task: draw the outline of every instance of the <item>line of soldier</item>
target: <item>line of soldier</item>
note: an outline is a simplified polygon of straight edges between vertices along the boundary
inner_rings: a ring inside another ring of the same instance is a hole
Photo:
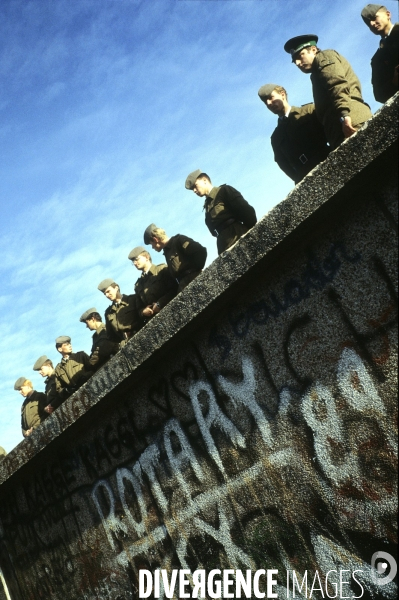
[[[70,336],[58,336],[55,341],[56,349],[63,357],[56,367],[46,355],[39,357],[32,368],[45,378],[45,393],[34,391],[32,381],[25,377],[19,377],[14,385],[14,389],[20,392],[24,399],[21,410],[21,423],[22,435],[26,437],[115,354],[152,318],[192,281],[199,275],[204,268],[207,256],[207,249],[191,238],[181,234],[169,237],[164,230],[152,223],[144,230],[144,244],[149,245],[157,252],[163,252],[167,264],[154,265],[149,252],[142,246],[137,246],[129,253],[128,258],[141,275],[136,281],[133,294],[128,295],[122,294],[119,285],[111,278],[102,280],[97,287],[111,303],[104,313],[105,324],[95,306],[81,314],[80,320],[94,334],[90,356],[83,351],[73,353]],[[198,168],[187,177],[185,187],[201,197],[205,197],[205,222],[213,236],[217,237],[217,248],[219,254],[229,249],[257,222],[255,210],[234,187],[225,184],[214,186],[209,176]]]
[[[88,309],[79,319],[94,333],[91,356],[82,351],[73,354],[70,336],[61,336],[56,339],[56,349],[62,356],[61,362],[54,368],[52,361],[44,355],[38,358],[32,368],[46,378],[45,393],[34,391],[31,380],[21,376],[13,387],[25,397],[21,413],[22,436],[27,436],[114,354],[176,295],[198,276],[204,267],[207,255],[207,249],[189,237],[179,234],[168,237],[165,231],[152,223],[144,231],[144,243],[157,252],[163,252],[167,264],[153,265],[150,255],[143,246],[135,247],[127,257],[142,274],[135,284],[134,294],[124,296],[114,279],[104,279],[97,288],[112,302],[105,312],[105,325],[96,307]],[[314,103],[299,107],[290,107],[285,89],[274,84],[267,84],[259,90],[259,96],[269,109],[280,118],[271,139],[276,161],[285,173],[297,183],[347,137],[351,135],[373,115],[362,97],[360,83],[347,60],[334,50],[321,51],[317,46],[318,37],[314,35],[303,35],[291,39],[283,46],[303,73],[311,73]],[[209,176],[199,168],[187,176],[185,188],[204,198],[205,222],[212,235],[216,237],[219,254],[232,247],[257,221],[254,209],[235,188],[228,185],[214,186]],[[362,17],[373,33],[381,35],[382,43],[372,61],[374,94],[378,101],[384,102],[396,92],[398,85],[397,78],[399,25],[392,26],[389,12],[384,6],[369,4],[362,11]]]
[[[324,160],[328,154],[359,129],[372,115],[369,107],[362,98],[360,82],[348,61],[340,54],[334,50],[321,50],[317,47],[318,37],[312,34],[293,37],[284,44],[285,51],[291,55],[293,63],[305,74],[310,74],[312,85],[314,102],[298,107],[289,105],[287,92],[282,86],[272,83],[266,84],[259,89],[258,95],[272,113],[278,116],[278,124],[271,137],[271,141],[275,160],[284,173],[297,184],[318,164]],[[361,17],[372,33],[381,37],[379,46],[371,61],[373,94],[378,102],[384,103],[398,91],[399,49],[399,23],[392,24],[390,11],[383,5],[369,4],[361,10]]]

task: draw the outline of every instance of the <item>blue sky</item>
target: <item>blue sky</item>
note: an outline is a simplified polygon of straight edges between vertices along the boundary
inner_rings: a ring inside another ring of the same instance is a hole
[[[74,350],[91,350],[91,335],[78,318],[86,309],[95,305],[102,314],[109,303],[96,287],[104,277],[113,277],[120,285],[123,293],[131,293],[138,273],[126,258],[131,248],[142,243],[143,230],[152,221],[172,235],[183,232],[208,247],[208,264],[216,258],[216,244],[204,224],[201,200],[183,188],[187,174],[198,167],[210,174],[215,184],[228,183],[239,189],[261,217],[292,190],[292,183],[274,163],[269,140],[276,121],[256,95],[260,86],[271,81],[287,88],[290,102],[295,105],[312,101],[310,79],[292,65],[282,46],[290,36],[317,32],[321,49],[334,48],[348,58],[362,82],[364,96],[374,112],[381,106],[372,99],[369,61],[379,42],[359,18],[363,2],[276,0],[0,0],[0,176],[1,227],[0,360],[0,443],[8,452],[21,441],[20,418],[21,397],[12,387],[19,376],[32,378],[36,390],[43,391],[43,380],[31,367],[42,353],[59,362],[53,342],[58,335],[71,335]],[[397,20],[397,1],[386,2]],[[163,262],[162,255],[153,254],[154,263]]]

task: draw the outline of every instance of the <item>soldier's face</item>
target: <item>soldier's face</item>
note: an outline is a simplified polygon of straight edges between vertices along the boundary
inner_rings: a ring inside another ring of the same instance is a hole
[[[151,238],[151,245],[152,249],[158,252],[159,252],[162,250],[163,246],[162,242],[156,237],[154,236],[155,237]]]
[[[315,46],[311,46],[303,49],[295,55],[294,62],[299,69],[304,73],[310,73],[314,59],[317,51]]]
[[[266,105],[269,110],[274,114],[283,116],[286,112],[285,107],[285,101],[286,99],[284,94],[280,94],[275,90],[273,90],[266,100]]]
[[[117,297],[118,289],[117,287],[109,286],[104,292],[104,294],[109,300],[114,301]]]
[[[210,191],[209,188],[209,181],[205,178],[198,178],[195,183],[193,190],[196,195],[201,197],[205,195]]]
[[[40,368],[39,372],[42,377],[45,377],[50,376],[53,370],[51,366],[49,365],[44,365]]]
[[[72,346],[70,342],[65,342],[60,346],[56,349],[63,355],[71,354],[72,352]]]
[[[133,262],[134,266],[139,270],[141,270],[145,269],[148,265],[148,258],[142,255],[140,255],[134,259]]]
[[[86,327],[90,330],[95,330],[96,328],[96,323],[95,319],[91,318],[92,319],[88,319],[84,322],[86,322]]]
[[[23,397],[27,397],[30,392],[32,391],[32,387],[27,385],[22,385],[20,389],[20,393]]]
[[[388,35],[389,31],[391,23],[390,24],[391,12],[380,9],[376,14],[374,18],[369,21],[369,27],[372,32],[377,35]]]

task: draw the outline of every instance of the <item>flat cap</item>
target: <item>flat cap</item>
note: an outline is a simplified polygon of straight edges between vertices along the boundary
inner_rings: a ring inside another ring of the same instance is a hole
[[[144,234],[144,243],[148,245],[149,243],[150,245],[153,234],[154,230],[158,229],[157,225],[156,225],[153,223],[152,223],[145,229]]]
[[[60,336],[56,338],[55,342],[56,346],[61,345],[65,343],[69,343],[71,342],[71,338],[68,336]]]
[[[185,182],[185,188],[189,190],[191,190],[194,188],[195,182],[199,176],[203,173],[203,171],[199,169],[197,169],[188,175]]]
[[[115,283],[116,282],[112,279],[109,278],[107,279],[102,280],[98,286],[98,290],[102,291],[100,292],[105,292],[106,289],[111,285]]]
[[[279,87],[278,84],[269,83],[264,85],[259,89],[258,94],[262,101],[263,101],[268,98],[273,91],[276,87]]]
[[[14,385],[14,390],[18,390],[19,391],[22,386],[27,379],[26,377],[19,377],[16,381]]]
[[[94,307],[93,307],[84,312],[81,316],[79,320],[81,321],[79,322],[84,322],[89,318],[91,314],[96,313],[98,313],[98,310]]]
[[[361,12],[361,16],[364,22],[368,25],[369,25],[370,20],[374,19],[375,17],[377,12],[381,9],[386,9],[386,7],[382,5],[372,4],[368,4],[363,8]]]
[[[131,250],[131,251],[128,256],[128,260],[129,259],[133,261],[135,259],[144,252],[148,252],[147,251],[144,247],[140,246],[138,246]]]
[[[36,360],[36,361],[33,367],[33,370],[38,371],[40,370],[44,363],[48,360],[49,360],[47,356],[45,355],[41,356]]]
[[[318,36],[314,34],[304,34],[306,35],[297,36],[292,38],[288,40],[284,46],[284,50],[293,56],[304,48],[311,46],[316,46],[318,41]]]

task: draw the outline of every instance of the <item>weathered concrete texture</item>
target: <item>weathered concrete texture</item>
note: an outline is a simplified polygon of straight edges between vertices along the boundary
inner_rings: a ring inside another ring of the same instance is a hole
[[[1,523],[0,562],[13,600],[59,599],[110,600],[138,598],[138,569],[204,568],[279,569],[279,597],[285,598],[286,569],[325,575],[330,569],[361,569],[359,576],[368,596],[393,598],[396,585],[377,586],[369,566],[374,551],[395,553],[396,467],[397,245],[397,97],[382,108],[363,130],[346,142],[297,186],[289,196],[255,226],[231,251],[225,253],[158,315],[101,371],[1,463],[0,509]],[[351,580],[346,596],[358,596],[361,588]]]

